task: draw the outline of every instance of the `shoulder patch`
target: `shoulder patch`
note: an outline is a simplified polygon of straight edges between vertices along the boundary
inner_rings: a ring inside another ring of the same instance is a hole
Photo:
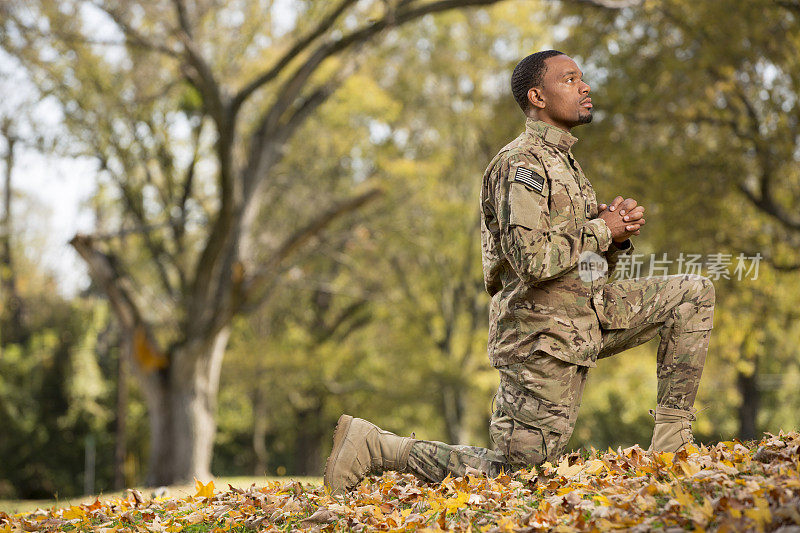
[[[542,194],[545,181],[545,178],[541,176],[529,168],[522,166],[515,166],[511,181],[519,182],[529,189]]]

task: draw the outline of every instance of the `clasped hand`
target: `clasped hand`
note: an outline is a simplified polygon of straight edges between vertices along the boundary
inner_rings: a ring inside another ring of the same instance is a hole
[[[629,237],[640,234],[640,228],[645,224],[644,213],[644,207],[640,205],[632,198],[623,199],[621,196],[617,196],[610,205],[602,204],[598,206],[598,218],[603,219],[611,231],[612,239],[615,243],[621,243],[628,239]]]

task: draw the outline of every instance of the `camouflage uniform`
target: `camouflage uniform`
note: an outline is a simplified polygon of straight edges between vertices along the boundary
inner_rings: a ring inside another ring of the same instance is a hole
[[[596,366],[596,359],[610,356],[659,336],[657,405],[687,410],[693,405],[707,352],[714,306],[714,287],[706,277],[682,275],[609,281],[621,254],[632,252],[633,246],[617,247],[605,222],[599,218],[596,195],[570,150],[577,139],[570,134],[537,120],[527,119],[526,131],[502,149],[490,164],[484,176],[481,197],[483,270],[486,289],[491,296],[488,352],[491,364],[500,371],[501,381],[489,430],[495,451],[426,441],[415,442],[409,458],[409,470],[434,482],[448,474],[463,475],[469,467],[494,475],[500,471],[554,460],[563,452],[574,426],[589,368]],[[579,264],[590,252],[607,261],[608,270],[593,276],[580,276]]]

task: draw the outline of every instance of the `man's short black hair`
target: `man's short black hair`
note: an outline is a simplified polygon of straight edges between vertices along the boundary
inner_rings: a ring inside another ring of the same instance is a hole
[[[516,66],[512,74],[511,81],[511,88],[513,96],[523,111],[526,112],[530,106],[527,96],[528,91],[533,87],[537,86],[541,86],[546,69],[545,60],[548,58],[559,55],[567,55],[562,52],[555,50],[545,50],[529,55],[520,61]]]

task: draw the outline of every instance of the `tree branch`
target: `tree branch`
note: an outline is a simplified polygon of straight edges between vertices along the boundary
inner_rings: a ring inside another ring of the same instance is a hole
[[[135,44],[140,47],[163,53],[164,54],[176,58],[180,57],[180,53],[168,47],[156,44],[151,42],[142,34],[132,26],[128,24],[120,14],[114,10],[98,2],[92,2],[93,6],[107,14],[117,25],[122,32],[127,37],[126,41]]]
[[[355,68],[354,63],[342,69],[330,80],[314,90],[306,97],[298,103],[293,113],[280,125],[272,125],[271,109],[261,121],[257,130],[253,135],[247,166],[243,174],[243,182],[244,196],[247,202],[254,197],[260,178],[268,172],[269,164],[263,165],[264,161],[269,161],[269,147],[278,146],[286,142],[295,130],[336,91]]]
[[[175,292],[165,267],[162,261],[164,256],[171,257],[165,248],[162,241],[154,238],[152,232],[155,226],[148,225],[144,212],[141,195],[133,190],[129,185],[125,178],[115,176],[114,180],[122,193],[122,196],[128,208],[127,211],[132,214],[137,227],[138,233],[142,235],[146,247],[155,264],[162,285],[167,294],[171,297],[175,297]],[[100,157],[101,161],[105,161],[103,157]]]
[[[280,58],[276,64],[267,71],[257,77],[242,88],[233,98],[231,106],[235,113],[251,94],[267,83],[276,78],[279,73],[294,59],[300,54],[312,43],[330,29],[341,14],[358,0],[342,0],[338,6],[327,16],[310,32],[305,36],[299,40]]]
[[[275,251],[265,267],[255,274],[243,284],[243,294],[247,296],[232,311],[237,312],[246,308],[250,309],[256,306],[266,297],[264,289],[280,274],[282,263],[302,246],[329,226],[332,222],[346,214],[355,211],[383,194],[380,189],[371,189],[356,196],[337,203],[287,237]]]
[[[265,130],[269,131],[277,125],[281,116],[297,96],[309,78],[326,59],[355,45],[366,42],[388,27],[402,24],[429,14],[440,12],[459,7],[486,5],[495,3],[500,0],[437,0],[437,1],[392,12],[391,16],[385,17],[350,33],[335,41],[327,42],[320,45],[313,51],[303,64],[299,66],[289,78],[276,92],[278,97],[261,122]]]
[[[768,259],[773,268],[776,270],[784,272],[791,272],[800,270],[800,263],[788,264],[777,263],[772,259]]]
[[[459,7],[490,5],[500,0],[439,0],[420,5],[405,4],[406,8],[394,11],[389,15],[350,33],[338,40],[320,44],[277,91],[278,97],[261,119],[254,135],[247,163],[245,191],[253,191],[256,187],[256,183],[264,173],[262,162],[273,144],[274,133],[281,123],[281,118],[301,92],[307,81],[326,59],[355,45],[365,43],[390,26],[399,25],[429,14],[441,12]],[[283,123],[290,126],[286,131],[290,132],[303,121],[290,119]],[[311,112],[298,115],[301,119]]]
[[[186,11],[186,7],[183,0],[173,0],[173,4],[175,8],[178,21],[180,28],[191,38],[193,38],[191,27],[189,23]]]
[[[139,325],[143,323],[142,315],[134,301],[131,294],[131,288],[127,286],[126,277],[118,270],[119,261],[113,256],[99,251],[94,245],[94,239],[90,236],[77,234],[69,243],[85,261],[89,268],[90,276],[104,292],[108,298],[123,328],[132,331]]]
[[[800,231],[800,219],[794,218],[775,202],[771,196],[757,195],[743,184],[738,182],[737,187],[751,203],[762,211],[776,220],[786,227],[796,231]],[[768,180],[771,178],[762,176],[761,181]]]

